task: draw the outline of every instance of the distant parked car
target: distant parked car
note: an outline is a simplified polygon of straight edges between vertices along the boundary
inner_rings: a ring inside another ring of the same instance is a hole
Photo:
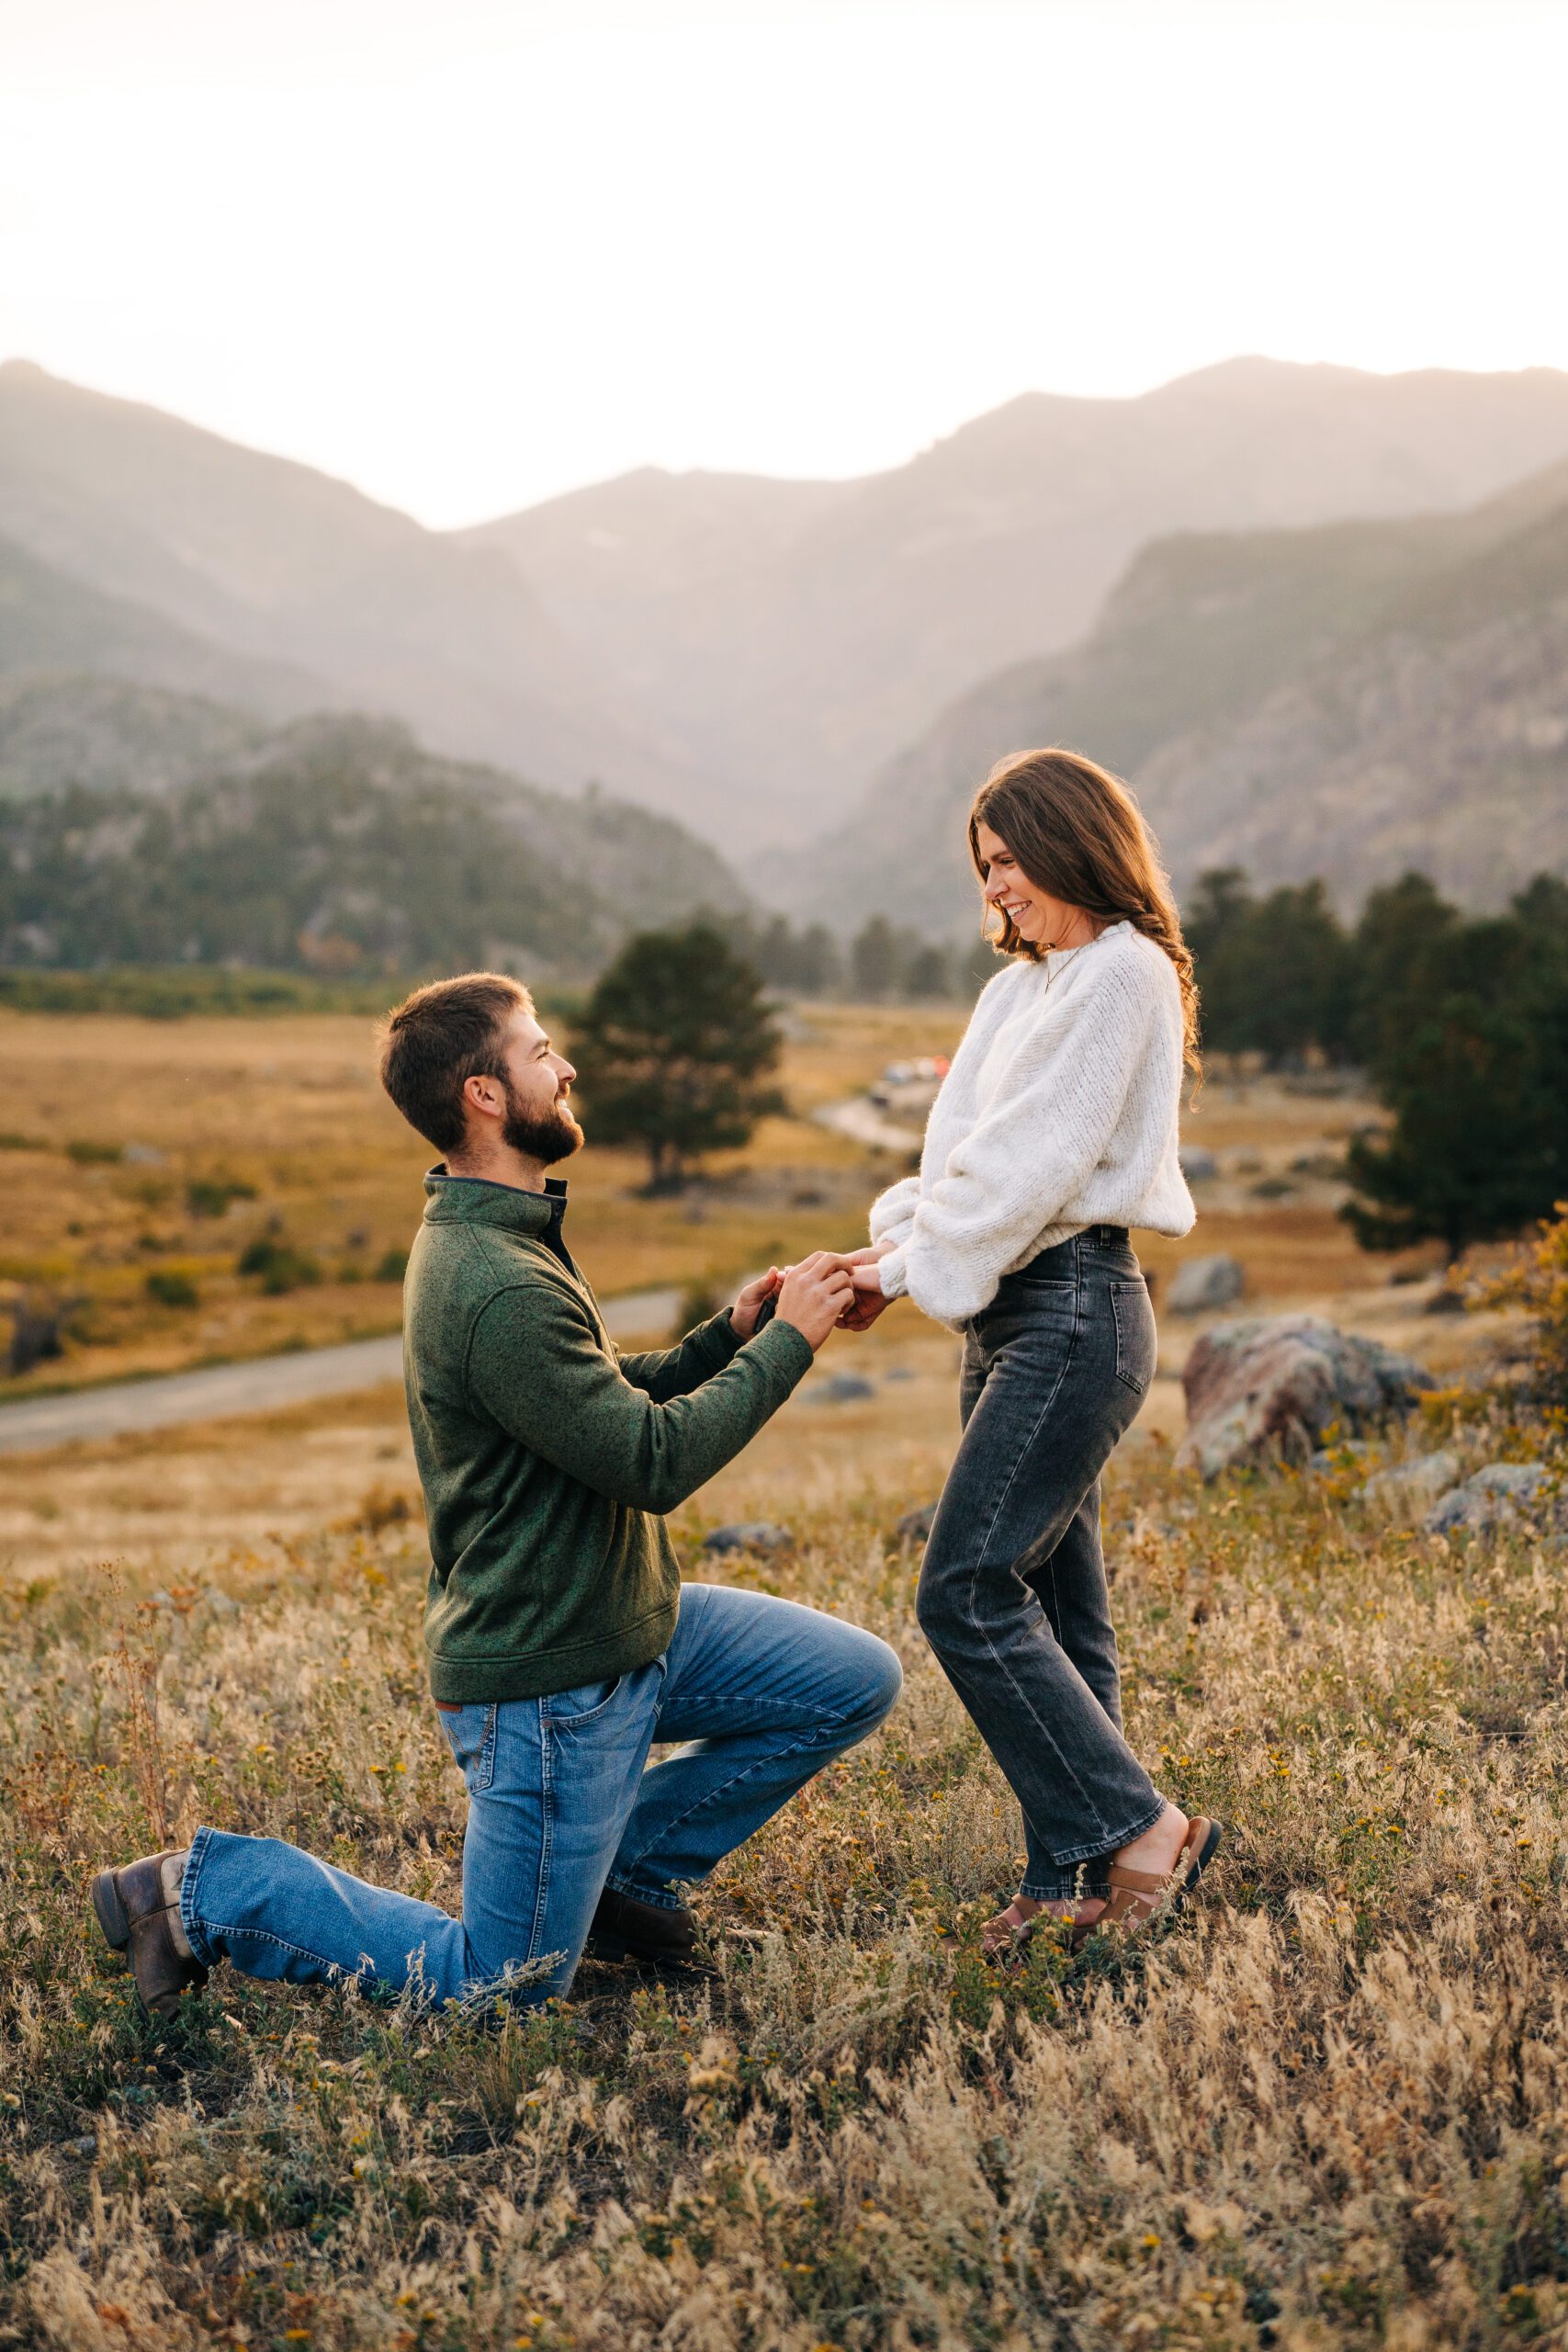
[[[869,1090],[869,1100],[879,1107],[915,1114],[928,1110],[950,1065],[946,1056],[924,1056],[918,1058],[890,1062]]]

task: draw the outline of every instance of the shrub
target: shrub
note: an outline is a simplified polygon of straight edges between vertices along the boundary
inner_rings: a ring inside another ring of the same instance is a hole
[[[197,1283],[189,1273],[173,1267],[150,1270],[145,1280],[145,1287],[149,1296],[156,1303],[173,1308],[194,1308],[200,1304],[200,1294]]]
[[[689,1331],[716,1316],[724,1303],[711,1283],[698,1279],[687,1284],[682,1295],[671,1331],[671,1340],[677,1341]]]
[[[234,1200],[251,1200],[256,1197],[254,1186],[243,1181],[219,1178],[198,1178],[191,1181],[186,1187],[186,1198],[188,1212],[196,1217],[219,1217],[224,1216]]]
[[[23,1292],[16,1299],[12,1307],[13,1326],[9,1343],[4,1358],[4,1371],[15,1377],[28,1373],[39,1363],[63,1356],[66,1328],[73,1304]]]
[[[344,1524],[348,1531],[377,1534],[389,1527],[408,1524],[420,1515],[420,1504],[409,1494],[378,1480],[367,1489],[355,1511]]]
[[[1483,1304],[1522,1304],[1531,1319],[1530,1360],[1534,1376],[1533,1385],[1540,1401],[1559,1408],[1568,1408],[1568,1202],[1559,1202],[1555,1217],[1541,1226],[1535,1238],[1524,1248],[1514,1264],[1484,1290]]]
[[[123,1148],[120,1145],[89,1138],[72,1138],[64,1146],[67,1157],[74,1163],[81,1166],[115,1164],[123,1159]]]
[[[320,1283],[322,1277],[319,1262],[312,1255],[272,1236],[261,1236],[249,1244],[237,1261],[237,1272],[243,1276],[259,1277],[264,1295],[279,1295],[299,1287]]]
[[[396,1247],[390,1247],[385,1251],[374,1269],[373,1279],[381,1283],[401,1283],[406,1273],[408,1260],[408,1250]]]

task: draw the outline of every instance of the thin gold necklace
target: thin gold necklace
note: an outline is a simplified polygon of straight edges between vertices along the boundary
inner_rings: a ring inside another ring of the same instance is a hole
[[[1045,980],[1043,992],[1048,992],[1060,968],[1083,952],[1084,948],[1095,943],[1091,940],[1079,943],[1077,946],[1066,950],[1046,949]],[[1059,958],[1056,962],[1051,961],[1053,957]]]
[[[1057,969],[1082,953],[1086,947],[1096,943],[1102,932],[1092,932],[1089,939],[1081,941],[1071,948],[1060,949],[1048,944],[1044,950],[1047,959],[1045,987],[1047,992],[1054,980]],[[1054,965],[1048,960],[1054,956],[1060,957],[1060,965]]]

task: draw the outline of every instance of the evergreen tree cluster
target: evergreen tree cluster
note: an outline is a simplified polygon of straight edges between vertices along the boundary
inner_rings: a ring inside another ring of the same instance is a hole
[[[1279,1063],[1317,1053],[1364,1066],[1393,1118],[1386,1136],[1356,1138],[1349,1149],[1349,1172],[1358,1195],[1345,1213],[1365,1247],[1389,1250],[1436,1238],[1453,1258],[1471,1243],[1516,1232],[1568,1195],[1568,882],[1541,874],[1498,915],[1469,919],[1416,873],[1371,894],[1353,926],[1341,926],[1319,882],[1254,896],[1241,872],[1224,868],[1203,876],[1186,920],[1201,989],[1204,1044],[1213,1051],[1256,1051]]]
[[[804,997],[844,998],[856,1002],[968,1001],[998,967],[995,954],[981,941],[959,948],[929,938],[915,929],[897,926],[880,914],[873,916],[845,943],[820,922],[797,930],[781,914],[763,921],[748,916],[731,917],[720,924],[733,946],[775,992]]]

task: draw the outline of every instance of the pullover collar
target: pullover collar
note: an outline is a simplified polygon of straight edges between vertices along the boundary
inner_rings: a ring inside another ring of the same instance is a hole
[[[564,1179],[547,1178],[543,1193],[485,1180],[452,1176],[443,1162],[435,1164],[423,1178],[427,1196],[423,1219],[428,1224],[460,1223],[491,1225],[542,1240],[570,1266],[571,1262],[565,1244],[563,1227],[568,1189]]]

